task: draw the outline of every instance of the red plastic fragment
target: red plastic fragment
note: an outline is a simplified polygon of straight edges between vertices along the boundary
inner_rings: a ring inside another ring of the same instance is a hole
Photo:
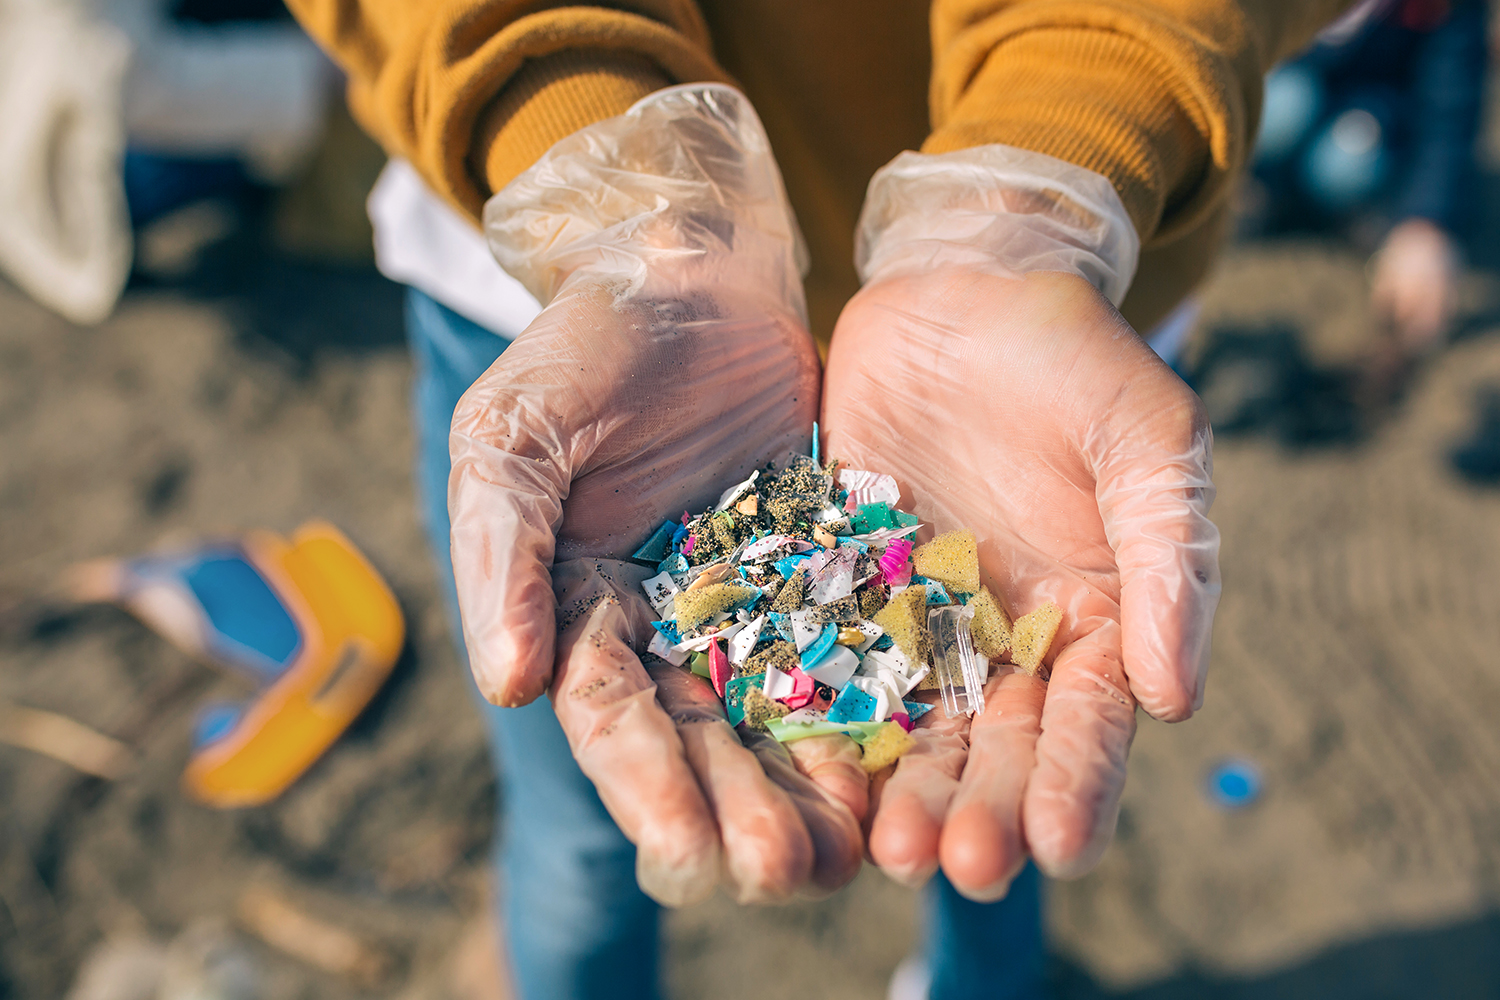
[[[710,643],[709,650],[709,665],[710,679],[715,691],[722,700],[724,696],[727,683],[732,677],[732,668],[726,653],[720,644],[719,640],[715,640]]]
[[[911,732],[913,728],[913,723],[908,713],[904,712],[892,712],[889,718],[903,728],[907,732]]]

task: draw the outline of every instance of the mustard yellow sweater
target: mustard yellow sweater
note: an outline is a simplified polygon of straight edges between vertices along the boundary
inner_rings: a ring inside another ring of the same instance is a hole
[[[870,175],[905,148],[937,153],[993,142],[1040,151],[1099,172],[1113,181],[1147,249],[1124,313],[1141,329],[1161,317],[1205,272],[1224,228],[1228,188],[1244,163],[1257,126],[1264,73],[1296,50],[1350,0],[699,0],[602,0],[593,6],[544,0],[288,0],[297,17],[349,75],[349,101],[358,120],[393,154],[411,160],[433,189],[476,221],[484,202],[564,135],[623,111],[637,99],[668,84],[704,81],[734,82],[746,92],[764,120],[814,260],[807,284],[813,329],[825,338],[842,304],[857,287],[851,259],[853,229]]]

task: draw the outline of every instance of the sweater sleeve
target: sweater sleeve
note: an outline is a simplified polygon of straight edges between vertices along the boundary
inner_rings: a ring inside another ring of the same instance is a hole
[[[409,159],[434,190],[477,223],[485,200],[533,162],[556,141],[589,124],[622,113],[639,98],[673,83],[728,80],[711,55],[707,28],[693,0],[627,0],[585,7],[529,0],[287,0],[295,16],[347,74],[349,104],[356,118],[391,154]]]
[[[1039,151],[1093,170],[1111,179],[1146,246],[1168,242],[1201,225],[1221,203],[1247,157],[1258,125],[1264,76],[1269,68],[1307,43],[1316,31],[1349,4],[1349,0],[934,0],[932,11],[933,73],[929,95],[933,128],[923,151],[941,152],[988,143],[1001,143]]]

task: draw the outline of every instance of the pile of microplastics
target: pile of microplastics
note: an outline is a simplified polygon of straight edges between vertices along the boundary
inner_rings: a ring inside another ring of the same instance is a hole
[[[910,538],[920,527],[917,518],[896,508],[900,490],[892,477],[795,454],[778,466],[772,463],[724,492],[712,510],[663,524],[631,558],[656,565],[660,572],[642,584],[659,617],[647,652],[708,679],[725,707],[730,724],[767,732],[782,742],[844,732],[862,746],[862,765],[873,775],[916,745],[909,734],[915,722],[934,707],[927,692],[935,692],[950,717],[983,710],[983,689],[991,661],[1008,654],[1016,669],[1036,675],[1061,622],[1062,611],[1050,602],[1015,621],[981,582],[975,535],[969,530],[950,531],[915,549]]]

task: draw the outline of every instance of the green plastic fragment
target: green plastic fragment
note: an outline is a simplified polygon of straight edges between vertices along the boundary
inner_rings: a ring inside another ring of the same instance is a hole
[[[726,684],[724,702],[729,724],[734,727],[744,720],[745,713],[743,704],[746,691],[753,687],[760,687],[764,682],[763,676],[733,678]]]
[[[786,743],[817,736],[849,733],[849,725],[822,720],[813,722],[787,722],[781,719],[767,721],[767,727],[771,735],[779,741]]]
[[[710,678],[710,658],[708,652],[697,652],[691,659],[689,665],[691,672],[699,676],[706,678]]]

